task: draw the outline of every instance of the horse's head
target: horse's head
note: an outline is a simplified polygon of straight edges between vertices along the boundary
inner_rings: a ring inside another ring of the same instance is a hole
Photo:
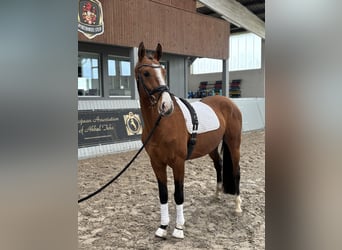
[[[139,93],[141,98],[148,98],[151,102],[152,105],[158,104],[158,111],[160,115],[166,116],[170,115],[174,111],[174,106],[169,89],[165,81],[166,70],[162,67],[159,61],[162,55],[162,46],[158,43],[156,50],[152,56],[146,56],[146,50],[142,41],[139,46],[138,53],[139,61],[135,68],[135,76],[137,81]]]

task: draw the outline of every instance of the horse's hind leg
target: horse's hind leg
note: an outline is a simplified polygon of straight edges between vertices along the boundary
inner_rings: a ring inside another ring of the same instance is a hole
[[[234,138],[231,138],[223,142],[223,182],[224,192],[229,194],[236,195],[236,207],[235,211],[238,213],[242,212],[241,206],[240,189],[240,167],[239,163],[240,159],[240,144],[241,140],[239,136]]]
[[[216,172],[217,178],[216,196],[217,198],[222,190],[222,160],[220,156],[218,151],[218,147],[216,147],[209,155],[210,157],[213,161]]]
[[[239,147],[237,148],[233,148],[231,151],[233,166],[233,170],[234,182],[236,193],[236,207],[235,212],[240,213],[242,212],[241,206],[240,189],[240,167],[239,163],[240,159],[240,151]]]

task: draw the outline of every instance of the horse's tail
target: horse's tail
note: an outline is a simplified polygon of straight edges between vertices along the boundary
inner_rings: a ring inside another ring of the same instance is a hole
[[[231,153],[227,144],[226,144],[223,139],[222,143],[223,163],[223,192],[226,193],[234,195],[237,192],[235,184],[235,180],[233,174],[233,165],[231,155]]]

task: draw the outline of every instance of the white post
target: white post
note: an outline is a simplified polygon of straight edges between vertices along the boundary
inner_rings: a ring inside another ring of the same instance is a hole
[[[223,61],[222,68],[222,95],[225,96],[229,97],[229,63],[228,59],[224,59]]]

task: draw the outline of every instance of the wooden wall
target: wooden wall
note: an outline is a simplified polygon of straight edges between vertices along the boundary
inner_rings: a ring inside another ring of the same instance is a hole
[[[229,24],[225,21],[203,15],[196,13],[195,0],[102,0],[104,23],[104,34],[91,39],[86,38],[82,33],[78,32],[79,41],[83,41],[108,44],[131,47],[138,47],[139,43],[143,41],[147,49],[155,49],[158,42],[161,43],[165,52],[186,55],[224,59],[228,59]]]
[[[196,12],[196,0],[151,0],[151,1],[164,4],[169,6],[193,12]]]

